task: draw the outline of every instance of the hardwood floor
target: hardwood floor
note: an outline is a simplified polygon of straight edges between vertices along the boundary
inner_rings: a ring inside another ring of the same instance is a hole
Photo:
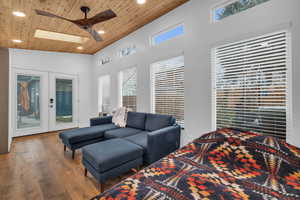
[[[87,200],[98,194],[97,186],[98,186],[97,182],[88,173],[88,177],[84,177],[84,169],[81,163],[81,152],[77,150],[75,160],[72,160],[71,156],[72,152],[70,151],[64,152],[63,146],[58,137],[58,132],[53,133],[48,133],[37,135],[18,138],[14,139],[12,146],[11,153],[3,155],[0,155],[0,200],[22,199],[35,200]],[[113,180],[109,181],[103,185],[103,189],[105,190],[120,182],[122,180],[133,174],[133,172],[129,172],[128,174]]]

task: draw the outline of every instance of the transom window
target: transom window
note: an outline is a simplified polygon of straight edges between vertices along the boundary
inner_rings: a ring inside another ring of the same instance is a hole
[[[162,32],[155,35],[151,38],[152,45],[158,45],[162,43],[177,37],[184,34],[184,26],[185,25],[181,24],[174,27],[170,28],[167,30]]]
[[[216,123],[217,128],[221,128],[228,127],[252,131],[282,138],[286,137],[288,118],[288,59],[289,55],[288,48],[289,45],[287,32],[279,32],[252,39],[223,46],[215,49],[215,87],[214,91],[215,97]]]
[[[228,3],[221,5],[223,6],[217,6],[219,7],[215,8],[213,13],[214,21],[219,21],[227,17],[235,14],[246,10],[256,6],[265,2],[269,1],[271,0],[235,0],[231,1],[228,1]]]
[[[137,52],[136,46],[134,45],[132,45],[132,46],[124,48],[119,51],[119,54],[121,58],[127,56],[131,55]]]

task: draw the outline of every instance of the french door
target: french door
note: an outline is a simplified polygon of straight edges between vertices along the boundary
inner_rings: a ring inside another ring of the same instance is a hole
[[[14,76],[13,85],[14,90],[13,95],[13,111],[12,118],[13,116],[14,135],[15,137],[28,135],[64,129],[73,128],[78,126],[78,83],[77,76],[57,74],[55,73],[44,72],[28,70],[15,69],[13,72]]]
[[[13,114],[14,136],[21,136],[44,132],[48,132],[48,72],[39,72],[27,70],[15,70],[14,75],[14,94],[13,96],[14,110]]]
[[[51,73],[49,75],[49,130],[52,131],[73,128],[78,126],[78,93],[77,76],[70,75],[66,75]]]

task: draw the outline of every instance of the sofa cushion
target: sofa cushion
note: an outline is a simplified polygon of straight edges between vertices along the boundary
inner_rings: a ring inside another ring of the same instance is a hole
[[[86,146],[82,150],[83,160],[87,161],[99,172],[104,172],[133,160],[143,157],[143,151],[142,147],[128,141],[121,139],[117,138]]]
[[[139,129],[145,130],[145,123],[146,115],[145,113],[129,112],[127,114],[127,127],[129,127]]]
[[[81,128],[65,131],[61,133],[60,133],[59,137],[64,141],[66,141],[70,144],[73,144],[83,142],[88,140],[92,140],[98,138],[104,137],[104,132],[109,130],[118,129],[118,127],[113,124],[103,124],[105,125],[94,126],[85,128]]]
[[[111,124],[112,122],[112,116],[106,116],[104,117],[91,118],[90,121],[90,126],[96,126],[106,124]]]
[[[119,128],[119,129],[107,131],[104,133],[104,137],[108,139],[117,138],[122,138],[134,135],[139,133],[143,131],[139,129],[129,128]]]
[[[138,134],[132,136],[126,137],[124,139],[129,141],[142,147],[143,147],[144,151],[148,150],[147,149],[147,141],[148,133],[150,132],[145,132],[147,131],[143,132],[142,132]]]
[[[147,114],[146,118],[145,129],[148,131],[154,131],[170,126],[172,121],[172,117],[168,115],[152,114]]]

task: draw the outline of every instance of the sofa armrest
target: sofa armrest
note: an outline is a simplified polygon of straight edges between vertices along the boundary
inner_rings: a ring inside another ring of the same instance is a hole
[[[170,126],[159,130],[148,133],[147,144],[147,163],[150,164],[162,158],[178,149],[180,146],[180,141],[181,129],[179,125],[173,125],[175,126]]]
[[[112,123],[112,116],[108,116],[106,117],[102,117],[94,118],[90,119],[90,126],[95,126],[99,125]]]

